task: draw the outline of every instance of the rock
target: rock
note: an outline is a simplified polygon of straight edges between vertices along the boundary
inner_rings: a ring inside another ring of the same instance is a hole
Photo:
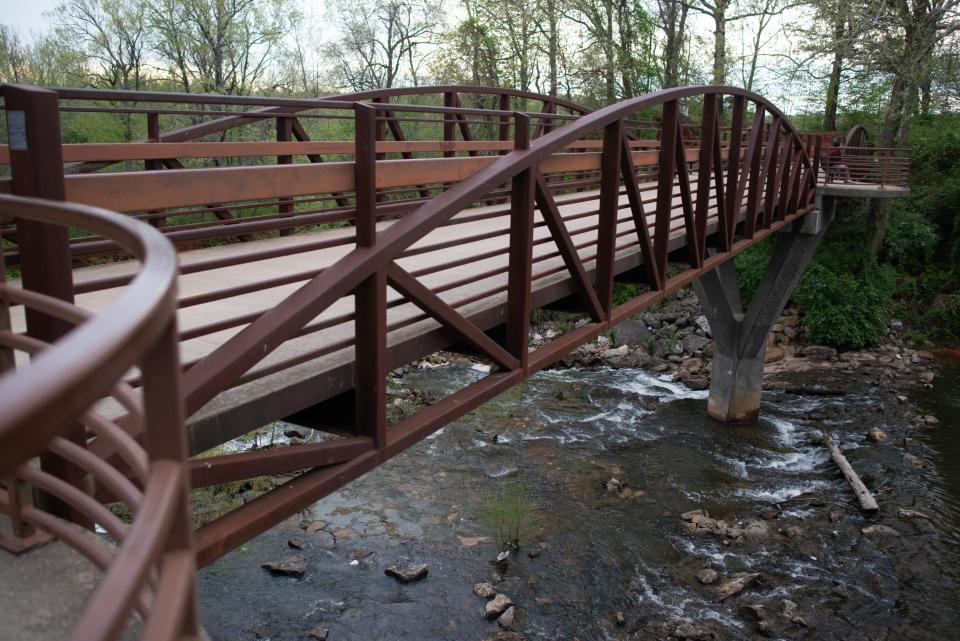
[[[935,378],[935,373],[931,371],[923,371],[918,376],[919,380],[924,383],[932,383]]]
[[[685,370],[691,374],[696,374],[700,372],[703,368],[704,364],[702,358],[690,358],[683,361],[681,365],[681,369]]]
[[[868,432],[867,437],[871,442],[878,443],[882,442],[888,439],[888,435],[884,431],[876,427],[872,427]]]
[[[532,559],[540,556],[545,548],[544,544],[540,543],[527,549],[527,553],[528,557]]]
[[[617,611],[615,615],[615,624],[619,627],[625,626],[626,622],[625,614],[621,611]]]
[[[492,539],[489,537],[484,536],[470,537],[459,535],[456,536],[461,545],[465,547],[473,547],[481,543],[490,542]]]
[[[737,608],[738,613],[739,613],[746,618],[756,621],[762,621],[768,618],[767,614],[762,604],[739,604]]]
[[[329,525],[326,521],[318,520],[305,525],[304,529],[308,533],[313,533],[327,529]]]
[[[692,334],[682,338],[681,344],[684,351],[692,354],[700,350],[710,342],[710,339]]]
[[[497,595],[496,591],[490,583],[482,582],[480,583],[476,583],[473,587],[473,594],[480,598],[491,599]]]
[[[837,351],[833,348],[827,346],[813,345],[804,347],[800,350],[800,354],[805,357],[812,358],[818,360],[831,360],[837,356]]]
[[[705,315],[701,315],[696,317],[694,321],[695,325],[708,337],[712,335],[709,323]]]
[[[428,574],[428,566],[425,564],[417,564],[405,565],[398,564],[387,567],[384,573],[404,583],[410,583],[425,578]]]
[[[675,629],[673,633],[676,638],[681,640],[700,641],[710,641],[714,640],[718,637],[713,631],[706,627],[689,619],[683,619]]]
[[[709,388],[709,379],[705,376],[691,376],[685,380],[685,384],[692,389],[697,390],[703,390]]]
[[[780,361],[785,358],[785,353],[782,348],[775,346],[771,346],[766,349],[764,359],[764,363],[768,364]]]
[[[718,600],[723,601],[741,592],[755,584],[764,576],[760,573],[741,573],[732,576],[724,581],[718,586],[717,591]]]
[[[803,529],[796,525],[792,525],[785,528],[782,532],[789,538],[794,539],[798,539],[803,538],[804,534]]]
[[[908,519],[920,518],[930,520],[931,517],[925,513],[916,510],[910,509],[902,508],[898,510],[899,516],[903,518]]]
[[[635,319],[629,319],[619,324],[611,330],[614,345],[634,345],[639,344],[652,334],[643,320]]]
[[[535,602],[540,606],[548,606],[553,604],[553,600],[548,597],[535,597]]]
[[[741,536],[745,539],[756,542],[764,539],[769,536],[769,525],[762,521],[753,520],[749,522],[743,527]]]
[[[608,365],[616,369],[639,368],[645,367],[653,361],[653,357],[639,350],[624,355],[611,358],[608,359]]]
[[[940,422],[938,418],[932,415],[927,415],[923,417],[926,425],[931,426],[937,426]]]
[[[503,594],[496,594],[494,598],[487,603],[484,609],[484,616],[488,619],[494,619],[500,616],[509,608],[513,606],[512,600],[507,596]]]
[[[680,514],[681,518],[685,521],[692,521],[695,516],[708,516],[708,514],[705,510],[701,509],[696,509]]]
[[[354,550],[352,555],[352,559],[357,561],[361,561],[372,555],[374,551],[364,548],[358,548]]]
[[[301,550],[307,547],[307,543],[304,540],[296,538],[292,538],[287,541],[289,547],[294,549]]]
[[[310,636],[318,641],[327,641],[329,633],[329,629],[321,626],[317,626],[310,630],[309,635]]]
[[[872,525],[862,528],[861,531],[864,535],[889,536],[896,537],[894,536],[899,536],[899,532],[891,527],[877,523],[876,525]]]
[[[909,465],[917,469],[923,469],[925,466],[924,462],[918,457],[914,455],[909,453],[905,453],[903,457],[904,462]]]
[[[628,345],[622,345],[619,347],[605,350],[602,355],[603,359],[609,361],[615,359],[623,358],[628,355],[630,351]]]
[[[308,562],[308,558],[303,555],[293,555],[279,561],[274,561],[262,564],[262,567],[268,570],[273,574],[289,576],[301,577],[305,574]]]
[[[796,617],[797,604],[789,599],[781,599],[782,609],[782,613],[785,618],[792,620]]]
[[[719,579],[719,573],[711,568],[704,568],[697,573],[696,577],[699,582],[704,585],[712,585]]]
[[[285,437],[304,440],[308,439],[312,431],[311,429],[295,426],[289,426],[285,428],[283,433]]]
[[[840,521],[843,517],[845,513],[845,509],[840,506],[833,506],[829,511],[828,520],[833,523]]]
[[[611,478],[606,482],[605,487],[607,491],[612,492],[618,492],[622,491],[625,487],[625,483],[622,482],[615,478]]]
[[[516,609],[514,606],[510,606],[503,612],[497,620],[498,625],[505,630],[512,631],[515,629],[516,618]]]

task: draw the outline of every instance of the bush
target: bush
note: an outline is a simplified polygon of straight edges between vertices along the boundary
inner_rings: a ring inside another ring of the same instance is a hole
[[[859,275],[834,272],[820,264],[813,264],[807,269],[793,298],[800,304],[808,334],[813,341],[843,349],[859,349],[877,342],[884,334],[891,309],[890,300],[895,281],[893,271],[887,266],[875,267]]]
[[[768,237],[737,255],[734,260],[741,297],[744,308],[748,306],[764,274],[775,247],[773,240]]]
[[[481,520],[487,528],[490,534],[502,549],[519,548],[520,543],[533,533],[536,528],[534,513],[536,506],[518,482],[513,481],[505,484],[500,494],[491,496],[484,501],[481,514]]]
[[[939,235],[936,227],[920,214],[910,209],[896,209],[891,215],[885,234],[884,245],[884,256],[893,264],[903,269],[914,271],[926,265],[934,256],[939,240]]]

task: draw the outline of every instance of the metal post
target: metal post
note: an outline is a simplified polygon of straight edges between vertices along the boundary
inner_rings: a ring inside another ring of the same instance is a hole
[[[605,126],[601,158],[600,193],[599,198],[596,275],[596,288],[599,301],[606,318],[610,317],[613,306],[614,263],[616,251],[616,237],[619,202],[620,155],[622,146],[623,128],[622,119]]]
[[[387,285],[385,268],[381,267],[355,289],[355,353],[354,378],[356,403],[355,414],[355,430],[358,435],[370,437],[380,453],[381,461],[385,459],[386,433],[386,391],[387,357],[386,295]],[[358,102],[355,106],[355,175],[357,248],[373,248],[376,244],[376,149],[377,107]]]
[[[65,187],[59,116],[58,96],[55,92],[35,87],[7,84],[3,90],[7,122],[13,194],[65,201]],[[23,287],[73,303],[73,290],[70,243],[66,227],[18,218],[17,225]],[[70,323],[26,308],[27,332],[30,336],[52,344],[71,329]],[[78,484],[84,475],[83,471],[58,456],[48,453],[41,456],[41,469],[74,484]],[[44,507],[53,514],[91,528],[89,520],[60,500],[44,495]],[[63,435],[77,444],[85,445],[85,428],[77,423]]]
[[[276,140],[279,142],[292,142],[292,119],[288,117],[277,117],[276,122]],[[294,212],[292,197],[286,196],[281,196],[278,201],[278,213],[281,218],[292,216]],[[293,155],[284,154],[277,156],[276,161],[278,165],[288,165],[293,163]],[[290,235],[293,231],[293,228],[284,228],[279,230],[279,235],[284,236]]]
[[[455,127],[456,119],[452,113],[443,113],[443,141],[453,143],[456,139],[456,131]],[[444,107],[450,109],[454,108],[456,104],[456,94],[451,92],[444,93]],[[454,157],[456,152],[452,150],[446,151],[443,152],[443,157]]]
[[[659,160],[658,165],[658,182],[656,203],[654,247],[659,272],[666,283],[668,250],[673,201],[673,179],[676,160],[678,105],[676,100],[664,102],[661,127]]]
[[[508,276],[508,310],[506,330],[506,349],[520,361],[522,370],[528,366],[528,341],[531,301],[533,219],[535,192],[535,182],[532,170],[527,168],[513,178],[511,186],[510,241]],[[530,119],[526,114],[516,113],[514,117],[515,136],[513,145],[516,150],[528,150],[530,141]]]

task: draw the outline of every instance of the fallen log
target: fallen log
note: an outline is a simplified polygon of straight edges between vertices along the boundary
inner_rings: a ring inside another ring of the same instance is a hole
[[[867,512],[874,512],[878,511],[879,507],[876,501],[870,492],[866,487],[856,472],[850,464],[833,438],[831,434],[825,434],[824,441],[830,452],[832,459],[839,468],[854,491],[860,503],[862,509]]]

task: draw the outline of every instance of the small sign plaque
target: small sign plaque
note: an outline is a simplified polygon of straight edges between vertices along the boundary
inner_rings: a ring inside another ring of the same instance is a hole
[[[10,151],[27,151],[26,119],[24,111],[8,111],[6,115],[7,117],[7,127],[9,146]]]

